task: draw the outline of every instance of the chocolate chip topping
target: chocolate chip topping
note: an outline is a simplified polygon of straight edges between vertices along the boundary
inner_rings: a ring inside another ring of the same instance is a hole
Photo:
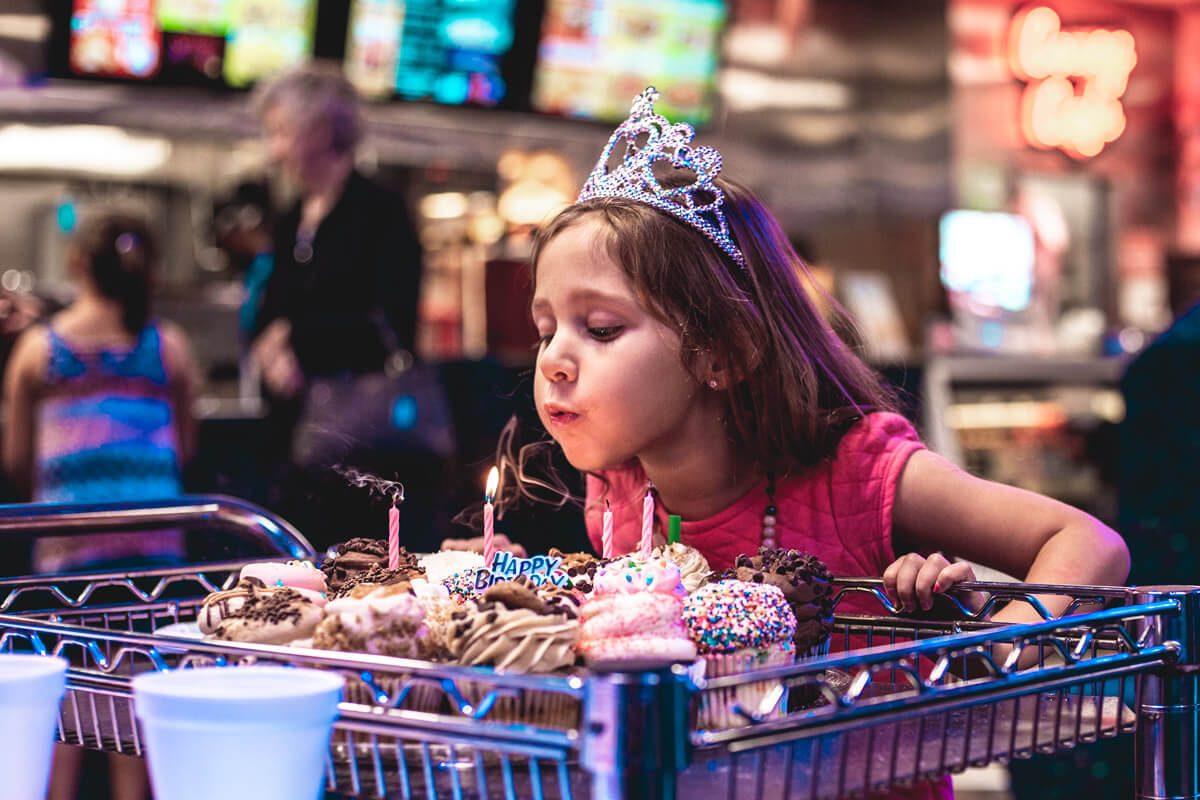
[[[825,564],[814,556],[796,550],[770,549],[762,547],[755,556],[739,555],[733,568],[714,573],[709,580],[715,581],[731,579],[776,585],[782,590],[800,623],[797,628],[796,641],[798,648],[823,641],[832,629],[832,575]]]
[[[309,600],[290,588],[286,588],[267,594],[252,594],[243,605],[226,616],[226,619],[241,618],[273,624],[278,624],[289,621],[294,625],[299,624],[302,615],[301,608],[304,604],[312,604]]]

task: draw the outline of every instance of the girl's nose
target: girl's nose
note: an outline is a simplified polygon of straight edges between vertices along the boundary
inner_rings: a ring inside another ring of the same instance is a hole
[[[546,379],[552,383],[575,380],[577,372],[575,363],[568,353],[562,336],[554,336],[545,346],[539,359],[539,368]]]

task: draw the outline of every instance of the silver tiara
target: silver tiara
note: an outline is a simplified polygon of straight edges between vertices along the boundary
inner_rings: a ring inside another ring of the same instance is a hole
[[[722,209],[724,195],[714,182],[721,170],[722,160],[718,150],[707,146],[693,148],[694,129],[686,123],[672,124],[652,108],[660,93],[653,87],[648,87],[634,99],[629,117],[615,129],[580,192],[577,202],[604,197],[623,197],[647,204],[671,214],[700,232],[721,249],[741,268],[745,269],[744,257],[732,238]],[[653,172],[655,162],[668,161],[674,168],[692,170],[696,180],[691,184],[671,189],[662,187]],[[611,171],[607,166],[613,150],[622,140],[626,146],[621,164]],[[639,148],[636,141],[641,134],[648,135],[645,144]],[[711,197],[707,202],[696,199],[700,192]]]

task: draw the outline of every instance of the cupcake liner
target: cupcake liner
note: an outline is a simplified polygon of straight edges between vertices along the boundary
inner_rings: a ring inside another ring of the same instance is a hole
[[[788,692],[780,680],[768,680],[741,685],[737,687],[704,691],[701,695],[696,725],[700,729],[718,729],[744,726],[751,723],[736,709],[763,713],[763,704],[772,703],[771,707],[765,714],[764,719],[779,719],[788,707]],[[697,662],[697,669],[703,677],[719,677],[742,674],[763,668],[779,666],[828,655],[828,641],[797,654],[788,641],[763,648],[748,648],[727,653],[711,653],[702,655]]]
[[[555,692],[517,689],[516,696],[503,695],[497,698],[488,713],[483,717],[481,721],[511,724],[529,724],[541,727],[572,729],[578,726],[582,710],[581,701],[568,695]],[[459,680],[456,684],[457,689],[472,706],[476,706],[496,687],[492,683],[483,681]]]

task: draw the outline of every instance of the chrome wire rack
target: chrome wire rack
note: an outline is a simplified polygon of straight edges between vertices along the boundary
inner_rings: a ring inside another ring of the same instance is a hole
[[[339,671],[348,683],[326,762],[327,790],[340,796],[420,798],[610,798],[703,796],[707,798],[835,798],[904,787],[976,766],[1070,748],[1099,738],[1134,734],[1139,798],[1200,798],[1200,770],[1196,759],[1199,590],[1195,587],[1125,588],[976,583],[960,587],[983,601],[973,613],[957,600],[935,618],[905,618],[888,602],[877,579],[840,579],[833,654],[732,675],[706,676],[698,664],[659,671],[530,676],[384,657],[206,640],[181,633],[207,593],[234,584],[242,561],[133,572],[0,579],[0,651],[59,653],[72,661],[58,728],[62,742],[140,756],[144,750],[131,704],[131,676],[142,671],[274,662]],[[1044,620],[1033,624],[997,625],[985,619],[997,606],[1028,603]],[[1072,598],[1066,616],[1051,619],[1043,601],[1053,594]],[[281,551],[293,554],[308,543],[283,537]],[[847,613],[873,597],[878,614]]]

